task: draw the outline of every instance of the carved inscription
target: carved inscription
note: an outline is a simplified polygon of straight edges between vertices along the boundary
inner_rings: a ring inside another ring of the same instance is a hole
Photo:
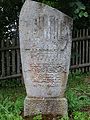
[[[51,82],[49,83],[54,83],[52,82],[57,83],[59,82],[60,84],[60,80],[63,79],[63,75],[65,75],[62,73],[65,73],[64,67],[63,69],[61,66],[52,64],[46,64],[38,65],[40,64],[36,65],[32,65],[31,63],[30,68],[30,72],[33,79],[32,78],[33,82],[43,83],[43,82],[47,83]]]
[[[26,87],[28,96],[38,96],[50,97],[63,96],[65,87],[66,86],[67,78],[69,71],[70,60],[71,48],[71,33],[70,29],[72,22],[71,18],[70,18],[61,12],[48,6],[32,1],[26,0],[28,7],[26,8],[23,7],[21,14],[20,21],[20,45],[22,62],[23,72]],[[33,8],[32,10],[30,9]]]
[[[67,22],[65,22],[59,18],[58,17],[43,15],[45,16],[39,16],[39,17],[34,19],[32,22],[31,30],[29,34],[28,35],[30,34],[31,35],[31,33],[33,38],[30,37],[32,36],[29,37],[28,41],[26,40],[25,42],[28,42],[26,46],[25,44],[25,48],[26,50],[30,49],[31,51],[36,50],[50,50],[48,49],[52,50],[50,49],[54,50],[52,49],[56,50],[54,49],[62,50],[62,51],[66,48],[69,41],[69,35],[70,31],[69,30],[69,25],[68,27]],[[30,44],[31,43],[33,44]]]

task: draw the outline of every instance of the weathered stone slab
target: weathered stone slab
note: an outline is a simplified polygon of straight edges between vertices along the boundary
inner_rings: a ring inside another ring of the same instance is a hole
[[[50,101],[50,105],[47,106],[50,107],[50,112],[53,114],[54,112],[52,113],[51,106],[58,106],[58,103],[60,106],[64,105],[55,110],[55,114],[58,113],[62,115],[66,113],[67,111],[67,107],[66,102],[60,102],[64,99],[64,94],[67,82],[68,75],[69,71],[70,60],[71,50],[71,41],[72,37],[71,33],[72,23],[72,19],[68,16],[61,12],[55,9],[44,4],[33,1],[27,0],[22,8],[20,15],[19,25],[20,39],[20,48],[21,54],[22,68],[24,79],[26,89],[27,93],[27,97],[25,100],[25,116],[33,114],[32,109],[34,109],[34,112],[40,111],[41,109],[41,113],[48,113],[46,102],[43,99],[48,99],[46,100]],[[50,98],[54,100],[54,101],[57,100],[53,104],[50,100]],[[28,106],[28,113],[27,110],[27,104]],[[31,99],[34,98],[34,101]],[[65,110],[63,112],[62,108],[63,109]],[[38,99],[42,99],[42,103],[41,100]],[[28,101],[29,101],[31,102],[27,102]],[[40,106],[37,105],[39,104]],[[30,107],[33,106],[35,107]],[[57,101],[58,98],[58,102]]]
[[[34,115],[40,113],[47,115],[45,114],[51,114],[55,116],[59,115],[63,115],[63,116],[67,114],[67,108],[68,108],[67,104],[67,100],[64,98],[30,98],[26,97],[25,101],[25,105],[24,109],[25,113],[24,113],[26,116],[31,115],[29,116]]]

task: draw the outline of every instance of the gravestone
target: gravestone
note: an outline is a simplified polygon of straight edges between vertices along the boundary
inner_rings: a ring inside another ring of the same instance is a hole
[[[19,23],[20,43],[21,58],[22,64],[22,68],[24,79],[27,95],[24,102],[24,114],[25,116],[39,114],[39,113],[43,114],[62,115],[66,115],[68,107],[67,103],[67,99],[65,98],[64,94],[66,87],[68,77],[70,61],[71,50],[72,32],[71,34],[72,24],[72,19],[68,16],[56,9],[42,3],[37,2],[29,0],[26,0],[26,1],[23,6],[20,15]]]

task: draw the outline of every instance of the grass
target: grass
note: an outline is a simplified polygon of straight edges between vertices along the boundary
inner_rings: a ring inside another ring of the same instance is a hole
[[[78,73],[74,74],[70,74],[69,77],[66,93],[66,96],[68,100],[68,109],[69,117],[67,116],[61,119],[61,120],[90,120],[90,88],[90,78],[89,80],[90,76],[89,74],[84,74],[76,72]],[[24,120],[23,116],[21,114],[23,110],[23,105],[24,99],[26,95],[25,90],[25,88],[19,84],[18,84],[15,82],[11,82],[11,84],[9,80],[9,88],[8,85],[8,81],[7,84],[5,87],[2,85],[4,87],[0,87],[0,120]],[[35,117],[34,116],[33,120],[42,120],[42,116],[41,115],[39,115]],[[60,119],[60,118],[57,119],[60,120]],[[5,81],[4,84],[5,86]],[[0,84],[2,84],[1,82]]]
[[[87,77],[85,73],[85,75],[83,74],[74,74],[72,75],[71,76],[70,74],[68,83],[67,88],[67,93],[66,91],[68,101],[69,103],[69,110],[72,111],[80,110],[82,107],[89,106],[90,104],[90,84],[87,82],[85,82],[86,77]],[[90,79],[89,80],[90,82]]]
[[[67,88],[66,94],[68,101],[68,108],[69,106],[68,111],[69,115],[72,120],[90,120],[90,75],[89,73],[85,74],[77,72],[76,74],[70,74],[69,77]],[[86,80],[87,78],[88,80],[88,81]]]
[[[12,81],[11,86],[8,87],[8,83],[6,82],[7,84],[4,88],[4,86],[0,88],[0,120],[23,120],[22,116],[20,115],[22,110],[23,110],[23,104],[25,96],[25,89],[24,87],[20,85],[15,83],[14,82],[14,85]],[[10,80],[9,83],[10,85]]]

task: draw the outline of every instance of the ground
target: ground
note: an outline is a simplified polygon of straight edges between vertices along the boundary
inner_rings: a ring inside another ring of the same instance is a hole
[[[84,74],[77,72],[78,73],[70,74],[69,77],[67,87],[66,93],[65,93],[68,100],[68,112],[69,118],[67,115],[66,117],[61,119],[62,120],[90,120],[90,75],[89,73],[85,74]],[[24,99],[26,95],[25,89],[24,85],[19,84],[15,81],[12,81],[14,82],[8,80],[7,83],[5,80],[4,82],[0,81],[0,120],[30,120],[32,119],[27,117],[26,119],[23,115],[23,105]],[[37,115],[32,118],[34,120],[53,120],[52,115],[43,116],[42,118],[42,115]],[[58,115],[57,120],[60,120],[59,116]]]

